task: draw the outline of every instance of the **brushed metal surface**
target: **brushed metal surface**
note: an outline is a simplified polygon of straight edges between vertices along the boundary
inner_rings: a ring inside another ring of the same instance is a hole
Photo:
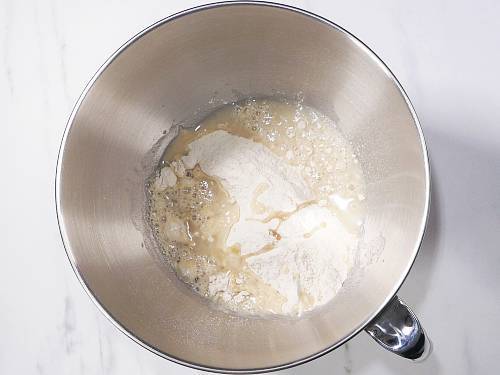
[[[327,20],[290,7],[270,4],[227,3],[200,7],[169,17],[141,32],[113,55],[92,79],[74,109],[63,139],[57,168],[56,187],[57,212],[63,240],[72,265],[85,288],[107,316],[130,337],[153,351],[170,359],[197,367],[232,371],[275,369],[303,362],[338,346],[365,327],[391,299],[405,278],[415,258],[423,233],[428,209],[429,173],[424,141],[411,104],[393,75],[371,51],[354,37]],[[302,93],[305,103],[333,117],[356,149],[366,175],[368,216],[365,225],[367,236],[382,239],[384,246],[376,261],[330,304],[298,320],[232,317],[212,308],[178,281],[153,255],[155,251],[144,222],[144,183],[168,138],[159,139],[179,120],[189,123],[222,103],[248,96],[267,96],[277,94],[291,96]]]

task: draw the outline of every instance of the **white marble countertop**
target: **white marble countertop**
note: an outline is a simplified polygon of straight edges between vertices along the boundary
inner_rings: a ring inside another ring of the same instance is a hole
[[[413,364],[384,352],[363,332],[338,350],[308,364],[281,372],[288,374],[496,374],[500,345],[500,147],[500,2],[495,0],[465,1],[317,1],[287,2],[322,15],[347,28],[374,49],[398,77],[412,99],[421,120],[430,152],[433,181],[432,209],[427,235],[416,263],[399,294],[414,308],[434,342],[434,353],[426,363]],[[0,266],[0,374],[195,374],[200,372],[171,363],[145,350],[120,333],[96,308],[80,286],[69,264],[59,236],[54,207],[54,174],[58,149],[65,124],[73,105],[87,81],[110,54],[131,36],[149,24],[174,12],[196,5],[199,1],[153,1],[1,0],[0,5],[0,98],[2,134],[0,141],[1,158],[4,162],[1,185],[1,236],[4,242]]]

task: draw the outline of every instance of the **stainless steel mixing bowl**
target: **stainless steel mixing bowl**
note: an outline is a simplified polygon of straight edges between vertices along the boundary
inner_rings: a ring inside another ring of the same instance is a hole
[[[408,358],[422,358],[429,342],[414,315],[394,296],[410,269],[422,239],[429,203],[429,170],[423,137],[413,108],[397,80],[376,55],[352,35],[326,19],[288,6],[266,3],[233,2],[202,6],[169,17],[147,28],[124,45],[102,66],[81,95],[70,118],[62,143],[57,169],[56,188],[57,213],[63,241],[72,265],[86,291],[111,321],[132,339],[163,357],[195,367],[223,371],[265,371],[302,363],[337,347],[364,328],[385,347]],[[170,137],[166,134],[175,122],[192,123],[216,106],[242,98],[280,95],[293,96],[302,93],[305,103],[334,118],[359,155],[367,180],[367,215],[364,234],[371,249],[371,265],[349,281],[333,302],[299,319],[269,319],[232,316],[213,308],[183,285],[155,256],[156,250],[144,221],[145,181]]]

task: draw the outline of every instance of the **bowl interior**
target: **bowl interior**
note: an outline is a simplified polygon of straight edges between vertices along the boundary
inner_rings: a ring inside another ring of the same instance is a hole
[[[428,174],[424,146],[411,108],[393,76],[370,51],[347,33],[321,19],[289,8],[265,5],[233,4],[202,8],[158,24],[136,38],[111,59],[88,88],[73,115],[63,143],[58,170],[57,189],[58,213],[64,241],[72,263],[87,288],[106,312],[132,336],[160,354],[198,366],[233,370],[272,368],[305,359],[339,344],[363,327],[396,291],[413,262],[421,238],[427,210]],[[366,260],[370,265],[347,285],[332,303],[299,319],[272,319],[235,317],[212,308],[178,281],[155,257],[156,250],[144,221],[144,183],[169,140],[165,134],[178,122],[192,123],[217,106],[246,97],[282,95],[292,97],[302,93],[305,103],[334,118],[345,135],[353,144],[364,170],[367,183]]]

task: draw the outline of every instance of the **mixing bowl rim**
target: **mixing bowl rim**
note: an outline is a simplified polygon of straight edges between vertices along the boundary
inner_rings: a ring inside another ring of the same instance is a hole
[[[344,344],[356,335],[377,316],[398,291],[406,278],[415,260],[422,242],[429,213],[430,199],[430,170],[427,149],[421,126],[414,108],[408,96],[395,76],[382,60],[363,42],[345,29],[333,22],[321,16],[294,6],[265,1],[223,1],[193,7],[176,13],[160,20],[147,27],[128,40],[105,61],[89,81],[74,106],[65,128],[58,155],[55,179],[55,192],[56,212],[59,229],[65,251],[75,274],[86,293],[98,308],[114,326],[138,344],[159,356],[179,364],[200,370],[222,373],[258,373],[281,370],[299,365],[308,362],[324,355]],[[418,132],[424,161],[425,177],[425,204],[419,230],[419,234],[412,255],[411,261],[383,303],[345,337],[341,340],[311,355],[286,363],[263,368],[241,369],[217,368],[181,359],[164,352],[141,339],[131,332],[108,311],[95,295],[80,272],[73,254],[65,226],[64,217],[61,206],[61,169],[67,140],[75,118],[81,105],[92,86],[106,69],[123,52],[130,46],[146,34],[171,21],[200,11],[228,6],[240,6],[242,5],[262,6],[282,9],[301,14],[323,23],[342,33],[359,48],[364,52],[378,65],[397,87],[405,101],[412,116]]]

